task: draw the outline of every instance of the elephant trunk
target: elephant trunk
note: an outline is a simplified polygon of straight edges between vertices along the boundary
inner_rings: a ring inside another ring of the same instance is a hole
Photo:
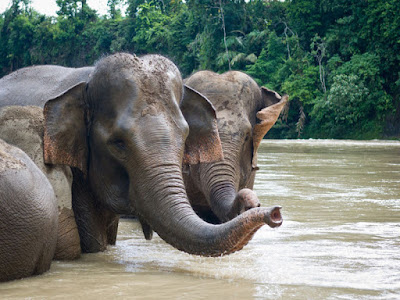
[[[234,170],[230,166],[223,162],[219,162],[208,164],[203,166],[201,172],[201,186],[205,189],[203,192],[213,212],[222,222],[226,222],[232,219],[231,213],[234,206],[235,206],[236,190],[234,179]]]
[[[260,206],[258,198],[254,192],[248,189],[238,191],[239,189],[239,175],[240,173],[239,158],[228,154],[231,153],[238,153],[233,149],[225,149],[224,154],[224,160],[219,162],[205,164],[200,167],[200,174],[201,186],[213,213],[223,222],[227,222],[246,210],[251,208]]]
[[[161,238],[176,248],[185,252],[192,254],[207,256],[217,256],[232,253],[243,248],[255,233],[262,225],[267,224],[272,227],[280,226],[282,222],[280,211],[280,207],[264,208],[258,208],[247,211],[229,222],[217,225],[207,223],[197,216],[190,205],[186,193],[182,178],[180,165],[172,165],[165,165],[157,169],[153,168],[149,174],[155,174],[149,178],[143,178],[143,182],[152,183],[146,189],[149,194],[145,195],[139,191],[137,195],[141,199],[140,203],[135,203],[136,211],[140,218],[145,220]]]

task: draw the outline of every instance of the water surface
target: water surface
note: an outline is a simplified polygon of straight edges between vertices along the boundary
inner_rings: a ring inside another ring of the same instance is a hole
[[[221,258],[202,258],[180,252],[163,242],[156,234],[152,241],[144,240],[140,227],[136,222],[127,220],[121,221],[117,245],[102,253],[84,255],[80,260],[72,262],[53,262],[51,270],[41,276],[0,284],[0,299],[9,299],[214,299],[400,299],[400,142],[378,141],[363,142],[322,140],[290,141],[267,140],[262,143],[259,152],[259,167],[254,188],[265,206],[278,204],[283,206],[284,224],[276,230],[264,225],[242,251]]]

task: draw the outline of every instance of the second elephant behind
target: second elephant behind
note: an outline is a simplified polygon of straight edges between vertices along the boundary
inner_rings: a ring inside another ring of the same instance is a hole
[[[203,218],[213,223],[226,222],[246,210],[260,205],[256,194],[251,190],[254,184],[255,174],[258,169],[257,164],[257,150],[264,136],[275,123],[288,99],[287,95],[282,97],[277,93],[264,87],[260,88],[250,76],[238,71],[231,71],[220,75],[210,71],[200,71],[188,78],[186,84],[208,98],[213,105],[216,111],[219,133],[223,150],[224,160],[212,163],[183,166],[183,173],[188,195],[194,210]]]

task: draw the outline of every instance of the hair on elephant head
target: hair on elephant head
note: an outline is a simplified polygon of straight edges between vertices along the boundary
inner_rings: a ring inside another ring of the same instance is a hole
[[[259,227],[266,223],[272,226],[279,226],[282,222],[278,207],[256,209],[243,215],[222,226],[216,226],[205,222],[196,215],[189,203],[182,177],[182,161],[192,164],[206,163],[222,160],[222,150],[218,131],[215,111],[212,105],[205,97],[188,87],[184,87],[179,70],[170,60],[158,55],[136,56],[124,53],[119,53],[104,58],[98,62],[84,81],[79,82],[51,97],[44,104],[45,125],[44,132],[44,161],[49,164],[63,164],[71,166],[74,178],[72,188],[72,204],[78,226],[82,250],[86,252],[102,251],[110,241],[115,240],[116,214],[134,214],[139,217],[146,237],[150,239],[153,228],[167,242],[180,250],[199,255],[219,255],[236,251],[243,247]],[[187,105],[188,98],[195,99],[195,109]],[[73,74],[74,70],[67,69]]]
[[[215,108],[218,121],[218,128],[223,150],[224,160],[193,166],[184,166],[184,177],[190,201],[197,212],[206,219],[217,223],[227,221],[249,209],[260,205],[257,195],[252,191],[257,164],[257,151],[264,136],[275,123],[288,99],[288,95],[283,97],[275,92],[264,87],[260,88],[252,78],[245,74],[237,71],[228,72],[221,75],[208,71],[200,71],[188,78],[186,84],[206,96]]]

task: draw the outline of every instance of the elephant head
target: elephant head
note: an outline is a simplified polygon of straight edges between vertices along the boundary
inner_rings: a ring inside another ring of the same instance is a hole
[[[73,207],[79,229],[82,249],[87,252],[95,252],[104,249],[110,219],[115,214],[135,214],[141,221],[146,237],[150,237],[149,228],[153,229],[167,242],[179,249],[190,253],[210,256],[233,252],[243,247],[259,227],[266,223],[272,226],[279,226],[282,220],[278,208],[260,208],[244,214],[228,223],[218,226],[206,223],[195,214],[189,203],[183,182],[181,166],[183,158],[190,163],[204,163],[223,159],[216,123],[215,112],[209,101],[188,87],[184,88],[179,71],[173,63],[162,56],[150,55],[139,58],[129,54],[114,54],[99,61],[87,82],[82,82],[47,102],[44,109],[45,119],[44,150],[46,164],[65,164],[73,167],[74,178],[73,189]],[[195,110],[185,104],[188,98],[195,100]]]
[[[192,166],[183,165],[185,182],[192,205],[199,214],[209,219],[214,213],[218,219],[213,222],[226,222],[246,210],[260,205],[256,194],[252,191],[257,165],[257,151],[262,139],[276,121],[289,96],[282,97],[275,92],[263,87],[259,87],[251,77],[241,72],[234,71],[225,73],[220,75],[209,71],[200,71],[188,78],[186,84],[206,96],[215,108],[218,121],[218,128],[223,148],[224,160]]]

